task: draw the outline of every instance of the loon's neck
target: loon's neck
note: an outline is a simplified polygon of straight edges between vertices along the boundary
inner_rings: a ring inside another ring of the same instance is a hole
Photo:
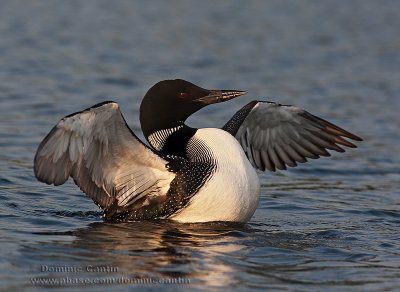
[[[186,147],[189,140],[193,137],[197,130],[188,126],[182,122],[167,128],[158,130],[157,130],[148,135],[147,138],[148,141],[151,145],[153,147],[164,154],[171,155],[175,155],[181,157],[187,158]]]

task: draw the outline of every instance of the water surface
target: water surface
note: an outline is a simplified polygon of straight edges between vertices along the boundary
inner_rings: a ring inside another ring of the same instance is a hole
[[[46,286],[68,288],[127,291],[133,288],[181,290],[226,287],[233,289],[287,290],[370,291],[396,290],[400,285],[400,166],[399,143],[400,71],[399,2],[395,1],[167,1],[136,2],[129,1],[5,1],[0,3],[0,259],[1,290],[40,290]],[[190,125],[200,127],[218,127],[223,125],[238,108],[254,98],[298,105],[363,137],[365,141],[355,150],[314,161],[285,172],[259,174],[262,184],[260,205],[250,222],[244,226],[224,223],[188,224],[161,221],[114,224],[103,222],[100,211],[71,181],[58,188],[37,182],[32,173],[33,158],[38,143],[61,117],[107,99],[117,100],[132,129],[141,136],[138,118],[140,100],[150,86],[161,79],[184,78],[207,88],[247,90],[249,94],[230,102],[207,107],[190,119]],[[151,283],[125,283],[126,279],[154,279]],[[108,279],[119,283],[104,283]],[[176,281],[175,285],[161,282]]]

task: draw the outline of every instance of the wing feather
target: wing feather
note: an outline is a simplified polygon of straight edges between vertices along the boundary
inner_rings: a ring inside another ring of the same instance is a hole
[[[275,171],[275,166],[271,161],[270,157],[267,152],[268,151],[260,151],[261,153],[261,157],[264,163],[266,168],[271,171]],[[264,171],[266,169],[260,169]]]
[[[294,106],[282,105],[271,102],[253,101],[237,112],[223,128],[224,129],[234,135],[242,146],[250,160],[256,168],[263,170],[267,169],[273,171],[276,169],[286,169],[286,166],[296,167],[298,163],[303,163],[307,161],[307,158],[315,159],[321,156],[331,156],[327,149],[339,152],[345,152],[341,146],[356,148],[356,145],[344,138],[362,142],[361,138],[325,120],[313,115],[306,111]]]
[[[63,118],[50,132],[39,145],[34,162],[34,173],[39,180],[48,184],[61,185],[71,176],[82,191],[92,198],[94,202],[106,210],[112,206],[124,210],[129,206],[147,195],[164,197],[175,174],[167,170],[166,166],[168,162],[155,153],[138,139],[128,127],[116,103],[112,102],[106,102],[83,111]]]

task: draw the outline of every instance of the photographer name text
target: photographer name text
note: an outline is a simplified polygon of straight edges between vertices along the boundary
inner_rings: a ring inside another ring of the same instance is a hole
[[[91,265],[83,266],[59,266],[41,265],[40,267],[40,271],[44,273],[44,272],[55,273],[80,273],[84,272],[93,273],[117,273],[119,272],[119,268],[115,266],[111,266],[107,265],[103,266],[95,266]]]

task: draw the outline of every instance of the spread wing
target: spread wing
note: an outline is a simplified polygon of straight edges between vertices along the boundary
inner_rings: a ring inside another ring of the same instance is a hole
[[[234,135],[241,145],[254,167],[264,171],[266,169],[274,172],[277,168],[282,170],[289,166],[295,167],[298,163],[306,162],[308,158],[316,159],[322,156],[330,156],[326,149],[344,152],[343,146],[354,148],[357,146],[343,138],[343,137],[362,142],[361,138],[327,121],[313,115],[306,111],[294,106],[282,105],[270,102],[253,101],[237,112],[223,128],[225,130]]]
[[[154,200],[158,203],[162,202],[167,193],[169,185],[176,175],[166,169],[167,161],[160,157],[138,139],[128,127],[120,111],[117,103],[111,102],[104,102],[84,111],[70,115],[62,119],[50,132],[39,145],[34,161],[34,169],[35,175],[39,180],[48,184],[61,185],[71,176],[79,187],[103,209],[115,212],[129,208],[139,208],[151,204]]]

